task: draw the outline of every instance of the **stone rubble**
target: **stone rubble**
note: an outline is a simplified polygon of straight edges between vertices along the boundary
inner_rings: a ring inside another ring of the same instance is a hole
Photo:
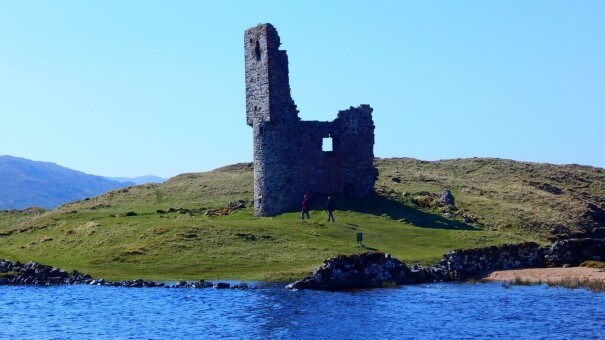
[[[576,266],[587,260],[603,261],[605,257],[605,239],[582,238],[558,241],[549,246],[541,247],[536,243],[530,242],[480,248],[455,250],[446,253],[436,266],[428,267],[413,264],[410,268],[404,263],[382,252],[369,252],[346,256],[342,255],[328,259],[309,276],[286,286],[289,289],[344,290],[376,288],[407,284],[458,281],[478,280],[485,277],[495,270],[571,266]]]
[[[243,200],[237,200],[239,201],[228,202],[227,206],[216,209],[209,210],[205,212],[206,215],[210,217],[223,216],[228,215],[235,211],[246,208],[246,202]]]
[[[202,280],[194,282],[188,282],[182,281],[174,285],[170,285],[163,282],[157,282],[138,279],[134,280],[113,282],[102,279],[95,279],[89,275],[74,270],[70,273],[61,269],[31,261],[25,264],[0,259],[0,285],[33,285],[42,286],[83,284],[99,286],[112,286],[117,287],[140,288],[145,287],[150,288],[154,287],[177,288],[206,288],[229,289],[248,289],[249,287],[247,283],[232,284],[223,282],[214,283]]]

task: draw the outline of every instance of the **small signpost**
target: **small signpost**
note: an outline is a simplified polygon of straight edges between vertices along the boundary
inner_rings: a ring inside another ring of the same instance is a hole
[[[357,232],[357,241],[360,246],[361,244],[361,243],[363,240],[363,235],[360,231],[358,234]]]

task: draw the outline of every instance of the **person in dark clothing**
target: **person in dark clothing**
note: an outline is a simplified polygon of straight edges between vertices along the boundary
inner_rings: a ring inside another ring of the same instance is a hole
[[[302,203],[301,221],[302,220],[304,220],[305,213],[306,215],[308,220],[309,218],[310,220],[308,208],[309,202],[309,197],[306,195],[305,194]]]
[[[333,214],[333,212],[335,209],[335,204],[331,197],[328,197],[326,204],[327,220],[328,221],[332,220],[332,222],[335,222]]]

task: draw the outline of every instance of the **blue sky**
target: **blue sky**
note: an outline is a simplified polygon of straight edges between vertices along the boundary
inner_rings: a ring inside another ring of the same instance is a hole
[[[560,164],[574,163],[605,167],[605,1],[306,1],[58,1],[0,1],[0,154],[55,163],[92,174],[108,176],[135,176],[149,174],[169,177],[186,172],[206,171],[227,164],[252,161],[252,132],[245,122],[243,31],[259,23],[270,22],[277,28],[289,57],[292,94],[303,120],[333,120],[339,110],[365,103],[374,107],[376,157],[410,157],[427,160],[474,157],[493,157]]]

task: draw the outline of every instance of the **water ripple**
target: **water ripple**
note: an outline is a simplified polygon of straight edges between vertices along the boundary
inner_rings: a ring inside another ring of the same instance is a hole
[[[116,287],[67,286],[51,287],[0,287],[0,338],[62,339],[75,337],[88,338],[124,339],[251,338],[326,338],[349,339],[373,338],[390,339],[413,338],[434,338],[438,339],[520,337],[559,339],[574,338],[605,338],[605,295],[587,291],[541,286],[517,286],[507,289],[496,283],[486,284],[440,284],[411,286],[389,289],[346,292],[288,291],[281,285],[267,285],[248,290],[184,289],[131,289]]]

